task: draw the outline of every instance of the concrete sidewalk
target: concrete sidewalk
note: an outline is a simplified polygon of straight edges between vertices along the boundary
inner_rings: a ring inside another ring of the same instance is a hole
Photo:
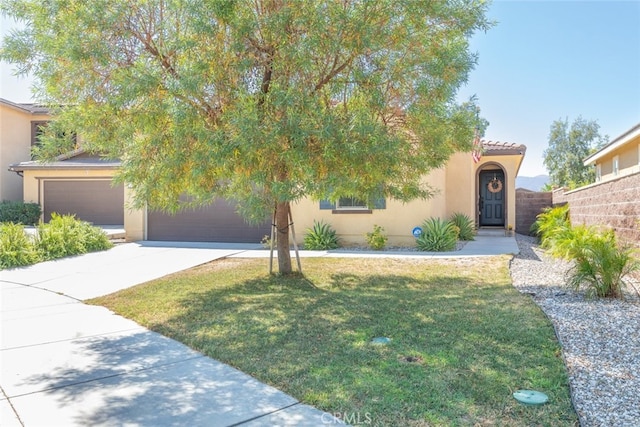
[[[85,305],[81,301],[110,293],[220,258],[229,257],[268,257],[270,252],[257,245],[163,242],[138,242],[118,245],[109,251],[68,258],[0,272],[1,301],[0,374],[0,426],[7,426],[202,426],[314,426],[342,424],[338,419],[307,405],[226,365],[209,358],[177,342],[150,331],[101,307]],[[478,236],[475,241],[467,243],[462,250],[450,253],[335,251],[301,251],[302,257],[405,257],[420,258],[485,256],[518,253],[514,237]]]
[[[80,300],[106,294],[219,258],[226,257],[258,246],[234,245],[184,245],[177,247],[161,244],[131,243],[117,246],[109,251],[84,255],[0,272],[1,310],[0,367],[0,425],[4,427],[23,426],[233,426],[312,426],[341,424],[338,420],[229,366],[209,358],[179,343],[142,327],[101,307],[85,305]]]

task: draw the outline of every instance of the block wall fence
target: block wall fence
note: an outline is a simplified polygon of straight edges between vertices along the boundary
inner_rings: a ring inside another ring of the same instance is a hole
[[[516,191],[516,218],[515,231],[520,234],[528,235],[531,226],[536,220],[537,215],[542,212],[543,209],[552,206],[552,192],[537,192],[519,188]]]
[[[568,203],[572,225],[582,224],[590,226],[605,226],[613,229],[620,240],[640,247],[640,173],[630,174],[611,181],[593,184],[569,191],[562,188],[552,191],[552,204],[555,206]]]

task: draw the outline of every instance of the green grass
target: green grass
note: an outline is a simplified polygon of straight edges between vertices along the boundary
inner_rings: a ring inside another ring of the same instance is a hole
[[[577,425],[577,418],[571,406],[567,376],[553,329],[546,317],[529,298],[518,293],[510,284],[507,256],[480,260],[304,259],[305,277],[267,277],[267,260],[224,259],[90,302],[102,305],[276,387],[306,403],[333,413],[358,414],[371,425],[406,426],[448,425],[561,426]],[[517,389],[536,389],[549,395],[549,403],[541,407],[527,407],[514,400],[511,394]],[[392,338],[390,345],[374,345],[369,342],[378,335]]]

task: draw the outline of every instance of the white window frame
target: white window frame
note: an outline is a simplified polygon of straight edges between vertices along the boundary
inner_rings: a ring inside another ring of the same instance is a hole
[[[602,165],[600,164],[596,164],[596,182],[600,182],[602,179]]]
[[[370,210],[370,209],[366,204],[365,202],[354,197],[346,197],[339,199],[336,203],[336,210]],[[350,199],[359,202],[364,204],[355,206],[351,205],[345,206],[341,206],[340,201],[346,199]]]
[[[619,174],[619,156],[617,155],[613,157],[612,164],[612,170],[613,176],[618,176]]]

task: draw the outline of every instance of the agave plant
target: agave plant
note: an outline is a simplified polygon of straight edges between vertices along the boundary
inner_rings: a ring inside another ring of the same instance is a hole
[[[450,251],[454,249],[457,244],[459,228],[450,221],[437,218],[429,218],[422,225],[423,232],[417,239],[416,243],[419,250],[424,251]]]
[[[474,240],[475,232],[475,224],[473,220],[468,216],[460,212],[456,212],[451,216],[450,220],[454,225],[458,227],[459,231],[458,240],[469,241]]]
[[[327,250],[339,248],[339,239],[335,231],[331,227],[330,225],[323,222],[314,221],[314,225],[311,229],[307,229],[304,239],[304,248],[310,250]]]

